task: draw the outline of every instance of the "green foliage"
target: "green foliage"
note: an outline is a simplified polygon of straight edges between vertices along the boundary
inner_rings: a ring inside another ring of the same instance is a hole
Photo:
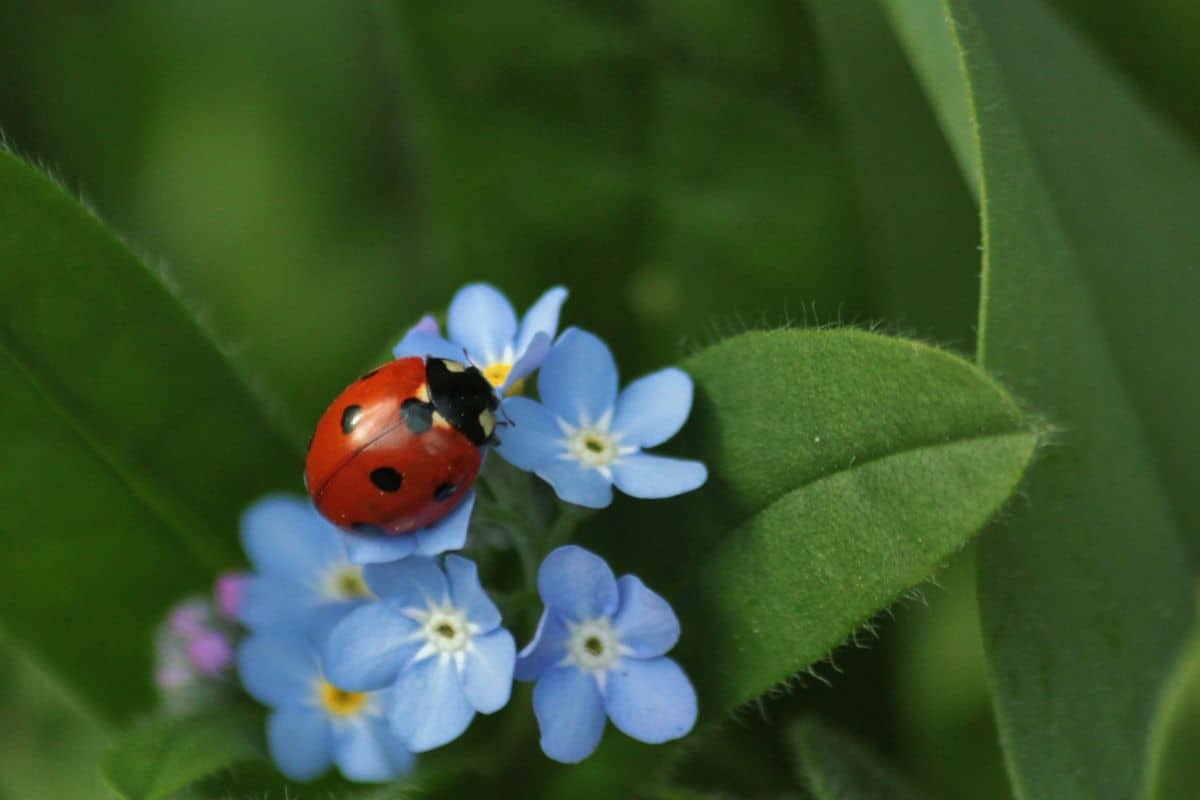
[[[887,320],[970,352],[974,349],[978,289],[978,212],[915,79],[879,8],[874,3],[847,3],[840,0],[809,0],[809,6],[821,35],[824,60],[861,191],[864,224],[872,234],[872,289]]]
[[[157,800],[168,797],[200,779],[243,762],[267,757],[262,737],[262,715],[247,709],[226,707],[192,717],[153,719],[131,730],[105,755],[103,769],[106,781],[122,800]]]
[[[1195,756],[1200,750],[1200,636],[1193,635],[1187,647],[1182,667],[1177,675],[1176,684],[1171,687],[1168,707],[1170,715],[1160,730],[1161,740],[1152,754],[1150,791],[1148,796],[1154,800],[1172,800],[1188,797],[1200,783],[1200,764]]]
[[[918,800],[921,796],[875,755],[848,735],[811,718],[803,721],[792,731],[792,740],[798,757],[801,776],[816,800]]]
[[[21,555],[0,565],[0,618],[5,626],[111,717],[127,716],[150,699],[150,633],[167,604],[204,585],[214,568],[238,561],[236,516],[243,505],[261,492],[298,481],[299,450],[277,432],[229,363],[169,290],[81,205],[41,173],[4,151],[0,153],[0,321],[0,437],[5,443],[6,478],[0,482],[0,504],[6,510],[0,533],[7,550]]]
[[[981,190],[985,251],[979,358],[1064,429],[1060,440],[1030,477],[1030,499],[1010,525],[983,541],[979,592],[1002,732],[1018,797],[1132,798],[1145,794],[1145,755],[1151,746],[1161,700],[1193,616],[1189,581],[1178,539],[1182,531],[1196,531],[1200,509],[1193,447],[1200,423],[1192,409],[1200,378],[1181,342],[1194,340],[1195,316],[1179,298],[1195,296],[1200,279],[1193,262],[1200,243],[1200,167],[1186,146],[1145,112],[1141,105],[1070,32],[1033,2],[951,2],[945,21],[926,3],[889,0],[919,70],[929,66],[916,52],[956,47],[967,82],[970,117],[949,122],[972,127],[978,145],[972,161]],[[961,99],[945,95],[956,82],[935,71],[924,76],[936,106],[961,110]]]
[[[643,370],[677,357],[677,338],[706,341],[734,318],[780,322],[816,311],[820,319],[858,319],[868,314],[848,184],[839,170],[836,144],[814,110],[815,68],[809,26],[799,5],[771,0],[671,0],[643,8],[636,3],[576,4],[551,0],[471,1],[453,4],[391,3],[401,87],[410,103],[417,176],[427,193],[434,273],[448,292],[460,282],[497,277],[515,297],[527,297],[570,274],[571,320],[610,339],[623,364]]]

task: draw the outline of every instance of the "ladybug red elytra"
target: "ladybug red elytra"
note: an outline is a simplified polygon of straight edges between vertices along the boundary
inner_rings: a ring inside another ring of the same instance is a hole
[[[482,447],[493,441],[498,400],[491,385],[478,369],[450,359],[402,357],[362,376],[339,395],[319,419],[306,459],[305,483],[318,512],[341,528],[364,535],[402,535],[426,528],[453,510],[470,491],[482,464]]]

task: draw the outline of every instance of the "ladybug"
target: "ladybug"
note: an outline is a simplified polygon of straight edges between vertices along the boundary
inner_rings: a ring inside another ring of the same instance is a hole
[[[494,441],[498,399],[490,383],[477,368],[456,361],[432,357],[402,357],[364,375],[344,390],[320,417],[306,457],[305,483],[314,504],[323,516],[346,531],[368,535],[402,535],[426,528],[453,510],[467,494],[481,469],[482,448]]]

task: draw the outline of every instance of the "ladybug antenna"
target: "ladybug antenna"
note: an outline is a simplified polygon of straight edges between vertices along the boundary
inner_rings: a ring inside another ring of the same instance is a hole
[[[497,410],[501,418],[498,422],[498,425],[505,427],[515,427],[518,425],[511,418],[501,403]]]

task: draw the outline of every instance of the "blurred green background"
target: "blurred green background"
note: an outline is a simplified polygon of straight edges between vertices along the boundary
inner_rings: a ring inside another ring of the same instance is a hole
[[[154,262],[160,262],[276,400],[290,427],[303,431],[347,379],[381,358],[398,332],[467,280],[492,280],[523,307],[550,283],[570,286],[566,319],[605,335],[628,376],[653,368],[733,331],[780,324],[873,323],[971,352],[979,266],[975,209],[922,96],[892,41],[826,41],[804,4],[782,0],[538,0],[381,3],[0,2],[0,126],[12,148],[49,168]],[[850,648],[805,690],[762,708],[772,722],[812,706],[863,736],[937,796],[1005,797],[983,674],[968,554],[860,649]],[[100,796],[93,759],[108,735],[23,656],[9,647],[0,652],[0,798]],[[1056,5],[1141,91],[1150,104],[1200,143],[1200,6],[1188,0],[1057,0]],[[892,70],[879,102],[896,103],[906,124],[888,148],[856,128],[838,88],[847,63]],[[732,722],[727,752],[698,754],[696,777],[723,758],[758,763],[733,790],[768,794],[788,785],[788,765],[748,746],[761,719]],[[893,172],[898,193],[888,200],[913,220],[902,232],[879,226],[859,178],[866,167]]]

